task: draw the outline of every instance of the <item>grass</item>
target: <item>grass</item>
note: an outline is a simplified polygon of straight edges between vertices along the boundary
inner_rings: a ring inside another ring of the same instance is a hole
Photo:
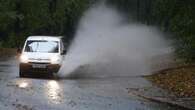
[[[158,86],[169,91],[173,93],[177,96],[183,98],[195,98],[195,65],[192,65],[188,66],[184,66],[176,68],[164,70],[157,73],[153,75],[145,77],[149,80]]]
[[[16,54],[16,49],[10,48],[0,48],[0,56],[11,56],[15,54]]]

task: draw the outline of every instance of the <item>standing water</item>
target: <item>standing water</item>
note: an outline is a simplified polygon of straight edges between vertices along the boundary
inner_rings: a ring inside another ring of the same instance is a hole
[[[73,75],[77,77],[95,77],[128,76],[134,76],[145,75],[152,72],[151,66],[151,62],[147,59],[151,59],[154,56],[163,54],[169,51],[168,45],[165,39],[163,39],[163,34],[159,32],[156,28],[132,22],[128,23],[124,21],[127,21],[117,11],[103,4],[98,5],[93,7],[84,13],[84,16],[81,18],[75,38],[72,43],[64,60],[64,64],[60,71],[60,76],[69,76]]]

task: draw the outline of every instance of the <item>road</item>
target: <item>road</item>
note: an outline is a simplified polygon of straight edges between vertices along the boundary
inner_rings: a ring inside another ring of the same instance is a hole
[[[128,90],[125,88],[138,88],[143,86],[149,82],[141,77],[121,77],[91,78],[81,78],[75,79],[61,78],[57,80],[45,78],[41,77],[42,78],[18,78],[18,65],[16,59],[13,57],[9,58],[5,58],[1,57],[0,64],[0,90],[1,88],[0,97],[0,109],[3,110],[165,110],[169,109],[172,110],[176,110],[176,108],[170,106],[165,104],[153,102],[128,94]]]

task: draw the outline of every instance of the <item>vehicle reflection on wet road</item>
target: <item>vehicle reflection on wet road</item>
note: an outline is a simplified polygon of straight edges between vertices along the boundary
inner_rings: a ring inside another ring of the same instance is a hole
[[[62,92],[63,94],[62,87],[61,88],[58,82],[54,80],[50,80],[49,82],[48,80],[45,86],[45,90],[46,96],[49,98],[47,99],[56,104],[60,103],[63,97],[63,96]]]
[[[134,88],[141,87],[150,82],[140,77],[127,77],[113,78],[109,77],[105,78],[95,78],[91,79],[89,78],[81,79],[83,78],[77,79],[61,79],[57,80],[44,78],[18,78],[18,67],[17,62],[14,57],[3,61],[0,60],[0,90],[1,88],[0,97],[0,109],[13,110],[66,110],[125,110],[168,110],[166,109],[175,110],[179,110],[165,104],[152,102],[135,96],[129,96],[127,88]]]

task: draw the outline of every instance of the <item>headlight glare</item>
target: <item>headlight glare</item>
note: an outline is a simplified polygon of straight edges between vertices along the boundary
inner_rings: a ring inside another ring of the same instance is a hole
[[[58,58],[60,57],[55,56],[51,58],[51,63],[54,64],[58,63],[60,59]]]
[[[28,57],[24,55],[21,55],[20,58],[20,62],[24,63],[28,63]]]

